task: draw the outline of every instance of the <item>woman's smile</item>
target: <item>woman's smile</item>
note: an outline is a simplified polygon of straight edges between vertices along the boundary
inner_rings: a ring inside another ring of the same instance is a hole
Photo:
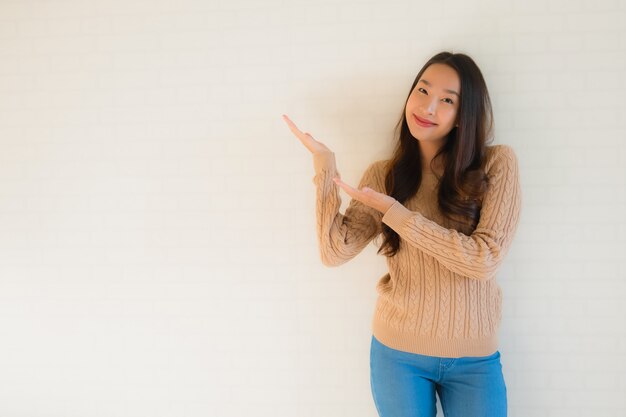
[[[415,120],[417,124],[423,127],[433,127],[437,125],[424,119],[419,118],[419,117],[414,114],[413,115]]]

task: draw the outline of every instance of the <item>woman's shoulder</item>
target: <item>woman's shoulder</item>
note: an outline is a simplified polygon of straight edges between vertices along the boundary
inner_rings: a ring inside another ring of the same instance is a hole
[[[505,144],[497,144],[495,145],[488,146],[484,149],[486,149],[486,154],[488,157],[491,156],[496,156],[503,153],[506,154],[513,154],[515,153],[514,149],[511,145]]]
[[[392,161],[390,160],[392,159],[377,159],[379,160],[375,160],[372,164],[374,167],[375,168],[379,170],[386,170],[390,165]]]
[[[487,146],[485,149],[485,172],[489,172],[493,168],[500,164],[504,164],[508,165],[517,164],[517,157],[515,152],[512,146],[505,144],[496,144],[498,145]]]
[[[386,172],[392,160],[388,159],[377,159],[375,160],[369,164],[366,170],[372,174],[377,175],[384,175]]]

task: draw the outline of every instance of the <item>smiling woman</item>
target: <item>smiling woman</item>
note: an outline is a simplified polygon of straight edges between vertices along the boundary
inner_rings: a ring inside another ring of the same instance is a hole
[[[428,165],[437,151],[445,142],[448,134],[457,124],[460,96],[458,92],[460,88],[460,80],[456,71],[448,65],[435,63],[427,67],[409,96],[405,107],[408,126],[412,135],[420,141],[420,148],[422,152],[422,160],[424,165]],[[441,163],[437,168],[438,173],[443,170]]]
[[[493,123],[489,97],[485,81],[475,62],[468,55],[443,52],[432,57],[415,77],[396,128],[398,139],[392,158],[375,161],[368,166],[356,189],[340,180],[334,153],[307,133],[303,133],[285,116],[290,129],[312,153],[315,172],[317,231],[321,261],[328,266],[339,266],[359,254],[367,244],[377,237],[384,238],[377,253],[385,255],[389,271],[377,283],[378,298],[373,316],[370,370],[372,393],[380,417],[434,416],[436,391],[446,415],[503,417],[507,412],[506,390],[498,348],[498,336],[502,307],[502,293],[495,277],[510,247],[519,222],[521,202],[518,162],[513,149],[506,145],[487,146]],[[353,197],[344,214],[340,213],[339,186]]]
[[[481,205],[489,184],[485,171],[488,142],[493,139],[493,115],[488,90],[480,69],[470,57],[464,54],[454,54],[444,52],[434,56],[424,65],[415,78],[406,101],[403,114],[396,126],[399,138],[388,170],[385,175],[385,188],[389,196],[393,197],[400,203],[404,203],[417,193],[423,177],[433,174],[440,180],[436,196],[438,208],[447,226],[470,236],[476,228],[480,217]],[[386,224],[383,228],[384,241],[379,251],[391,257],[399,250],[401,239],[396,231]]]

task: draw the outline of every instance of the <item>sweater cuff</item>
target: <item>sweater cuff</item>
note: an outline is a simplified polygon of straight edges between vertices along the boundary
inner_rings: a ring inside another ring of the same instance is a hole
[[[415,213],[408,209],[398,201],[395,201],[391,207],[385,212],[382,218],[382,221],[397,232],[401,229],[401,228]]]
[[[325,151],[323,152],[319,152],[313,153],[313,160],[315,172],[316,174],[320,173],[324,169],[329,170],[336,167],[336,163],[335,156],[334,152],[329,152]]]

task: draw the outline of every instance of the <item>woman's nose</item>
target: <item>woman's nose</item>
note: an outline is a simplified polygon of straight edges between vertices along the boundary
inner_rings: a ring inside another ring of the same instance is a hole
[[[435,100],[430,100],[432,101],[427,102],[425,108],[426,111],[431,114],[434,114],[436,109],[437,103]]]

